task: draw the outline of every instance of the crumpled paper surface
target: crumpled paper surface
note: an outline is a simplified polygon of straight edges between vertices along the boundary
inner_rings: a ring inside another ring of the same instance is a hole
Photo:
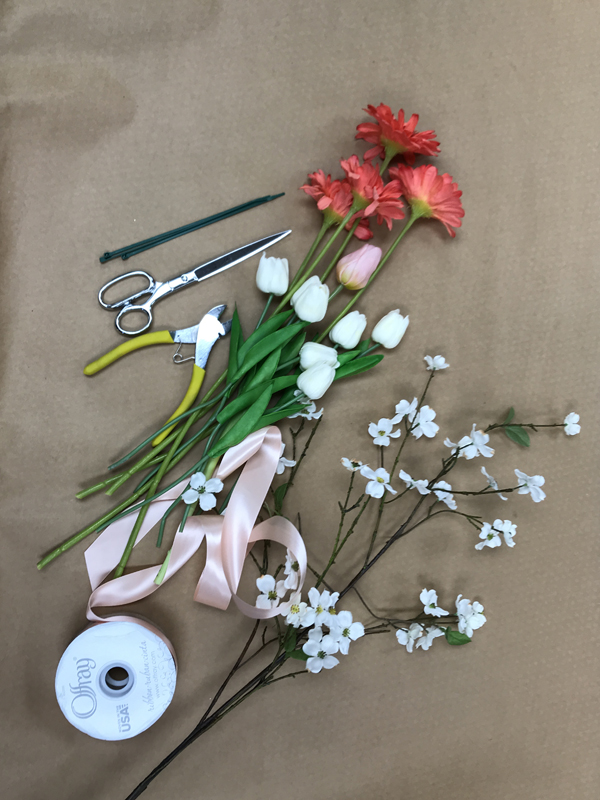
[[[363,592],[378,611],[415,608],[420,589],[434,586],[447,608],[459,592],[483,602],[488,622],[466,649],[435,644],[430,652],[407,655],[391,635],[362,640],[333,672],[280,683],[255,696],[179,758],[146,792],[149,798],[299,798],[438,800],[593,800],[598,782],[597,582],[598,290],[599,216],[597,3],[494,2],[342,3],[205,0],[90,2],[23,0],[2,9],[4,101],[1,108],[2,424],[3,798],[99,799],[123,797],[193,727],[241,648],[251,623],[237,613],[199,607],[191,599],[201,557],[136,609],[165,629],[177,649],[181,669],[175,700],[157,726],[123,744],[93,741],[69,726],[58,710],[53,689],[55,666],[68,643],[82,629],[88,590],[81,545],[40,574],[34,567],[39,556],[109,507],[104,495],[77,502],[73,494],[102,475],[104,466],[150,432],[178,403],[189,381],[188,366],[174,367],[167,347],[136,353],[90,380],[82,375],[83,365],[119,342],[111,317],[95,301],[99,286],[126,269],[146,269],[163,280],[237,245],[289,226],[295,233],[275,251],[297,265],[321,223],[313,203],[296,189],[315,168],[338,173],[338,159],[354,152],[353,135],[367,102],[420,113],[422,128],[435,128],[443,146],[437,165],[454,176],[464,193],[465,224],[452,242],[438,223],[417,225],[360,306],[372,322],[396,306],[412,320],[403,344],[370,376],[334,386],[325,398],[326,416],[293,499],[313,562],[325,560],[347,478],[339,457],[376,458],[365,427],[422,389],[425,354],[443,353],[452,366],[435,380],[431,401],[443,430],[435,440],[415,442],[404,468],[416,474],[438,461],[445,434],[455,441],[477,424],[499,420],[513,404],[522,421],[559,421],[573,409],[582,415],[583,434],[539,433],[526,451],[496,436],[497,455],[484,466],[502,481],[510,481],[514,468],[546,476],[547,501],[535,507],[528,496],[468,505],[473,511],[518,522],[517,547],[477,553],[475,532],[452,517],[403,541],[367,579]],[[157,305],[154,329],[191,326],[212,304],[237,302],[246,327],[256,318],[262,299],[254,286],[255,259]],[[125,261],[99,265],[99,254],[270,192],[285,198]],[[454,483],[481,483],[480,459],[461,468]],[[219,345],[209,361],[209,378],[219,374],[227,349]],[[349,550],[350,569],[359,565],[365,542],[356,541]],[[151,547],[134,564],[157,558]]]

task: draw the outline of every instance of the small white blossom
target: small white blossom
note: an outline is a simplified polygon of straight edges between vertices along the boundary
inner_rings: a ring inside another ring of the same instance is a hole
[[[421,647],[425,652],[430,648],[432,644],[434,639],[441,636],[444,636],[444,630],[436,626],[431,626],[426,629],[425,635],[418,639],[416,643],[416,648]]]
[[[337,653],[339,648],[338,644],[330,634],[323,636],[321,628],[313,628],[308,634],[308,640],[303,646],[303,652],[309,656],[306,663],[307,669],[312,673],[317,674],[323,669],[330,669],[339,664],[339,660],[332,654]]]
[[[456,510],[457,506],[453,496],[450,492],[452,488],[450,484],[445,481],[440,481],[433,485],[433,490],[437,497],[448,506],[451,510]]]
[[[314,609],[308,607],[306,602],[301,601],[301,592],[296,592],[291,596],[289,609],[281,614],[283,617],[285,614],[286,622],[296,628],[301,627],[307,627],[313,624],[315,616]]]
[[[501,545],[500,533],[494,529],[490,523],[484,523],[481,529],[479,536],[482,541],[475,545],[475,549],[481,550],[485,547],[495,548]]]
[[[458,627],[460,632],[465,634],[471,638],[473,635],[474,630],[478,629],[484,625],[486,621],[486,617],[482,613],[484,608],[479,602],[475,601],[471,604],[468,599],[461,599],[463,595],[458,595],[456,603],[457,614],[459,618],[458,623]]]
[[[396,424],[402,421],[406,416],[409,422],[413,421],[418,403],[416,396],[410,403],[404,399],[399,402],[395,407],[396,415],[392,418],[392,422]]]
[[[363,462],[356,460],[348,459],[344,457],[341,460],[342,465],[348,470],[352,472],[356,472],[363,466]]]
[[[459,451],[459,457],[463,457],[469,460],[480,455],[488,458],[493,456],[495,451],[492,447],[487,446],[490,436],[482,431],[476,429],[476,425],[474,422],[470,436],[465,436],[456,443],[451,442],[448,437],[444,440],[444,444],[448,447],[453,448],[452,455]]]
[[[263,593],[256,598],[256,608],[267,609],[274,608],[279,605],[279,600],[286,594],[286,588],[283,581],[276,582],[274,577],[268,574],[260,576],[256,581],[256,587]]]
[[[386,418],[382,418],[376,423],[370,423],[368,429],[369,435],[373,437],[373,442],[375,445],[386,446],[390,445],[390,438],[398,438],[401,434],[401,430],[399,429],[394,432],[392,431],[394,423],[392,420]]]
[[[543,501],[546,496],[545,492],[540,488],[545,482],[545,478],[539,475],[533,476],[529,476],[517,469],[514,470],[516,476],[519,481],[520,487],[518,490],[518,494],[531,494],[532,500],[537,503]]]
[[[517,525],[512,523],[510,520],[504,520],[496,519],[494,522],[494,528],[502,532],[506,544],[510,547],[514,547],[516,543],[512,540],[516,533]]]
[[[331,593],[326,590],[320,593],[318,589],[314,587],[308,591],[308,596],[311,606],[314,611],[314,624],[319,627],[324,624],[329,625],[329,621],[334,613],[334,608],[336,603],[339,598],[339,592]]]
[[[564,422],[564,427],[566,435],[575,435],[579,433],[582,427],[578,424],[579,422],[580,416],[572,411],[565,417]]]
[[[290,550],[287,550],[284,569],[284,573],[286,576],[284,583],[285,588],[294,591],[297,589],[299,577],[299,565],[293,554]]]
[[[409,489],[416,488],[421,495],[426,495],[432,492],[428,487],[428,481],[424,479],[419,480],[415,480],[407,473],[403,470],[400,470],[399,476],[406,484]]]
[[[424,435],[428,438],[433,438],[439,430],[439,426],[432,421],[436,416],[436,412],[427,405],[421,407],[417,414],[416,414],[412,423],[411,433],[417,439]]]
[[[396,637],[399,644],[406,646],[407,652],[412,653],[414,645],[416,641],[422,634],[424,629],[423,626],[417,623],[412,623],[408,629],[403,628],[396,631]]]
[[[331,623],[331,636],[337,641],[341,654],[348,654],[350,643],[363,636],[365,631],[362,623],[358,622],[354,622],[351,612],[343,610],[339,613]]]
[[[315,402],[306,397],[299,389],[295,389],[294,394],[298,402],[306,405],[305,409],[289,416],[288,419],[293,419],[299,417],[303,417],[308,420],[318,419],[322,416],[324,409],[322,408],[318,411],[317,411]]]
[[[492,476],[488,474],[484,466],[482,466],[481,469],[482,474],[485,476],[488,484],[493,490],[497,492],[499,486],[496,480]],[[505,502],[508,498],[498,492],[498,497]]]
[[[293,467],[296,465],[296,461],[290,460],[284,457],[284,453],[286,445],[283,442],[281,446],[280,456],[276,471],[278,475],[283,473],[286,467]]]
[[[389,483],[390,477],[389,473],[383,468],[379,468],[375,471],[366,465],[360,468],[361,475],[369,480],[365,489],[366,493],[375,498],[382,498],[386,490],[393,494],[398,494]]]
[[[449,615],[449,612],[437,606],[438,600],[437,593],[434,589],[430,590],[424,588],[420,595],[420,600],[424,606],[424,612],[429,615],[437,617],[445,616]]]
[[[444,369],[449,367],[449,364],[445,362],[445,358],[443,356],[439,355],[433,357],[425,355],[424,359],[427,363],[427,370],[436,371]]]
[[[204,511],[210,510],[216,506],[216,499],[215,494],[219,493],[223,488],[223,484],[221,480],[214,478],[207,479],[203,472],[197,472],[192,475],[190,479],[190,489],[186,490],[181,496],[184,503],[190,505],[198,501],[201,509]]]

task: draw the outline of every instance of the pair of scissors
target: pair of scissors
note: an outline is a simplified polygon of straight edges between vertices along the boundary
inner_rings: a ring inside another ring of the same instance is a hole
[[[205,367],[213,344],[222,336],[230,332],[231,320],[221,323],[219,319],[227,305],[217,305],[204,315],[198,324],[189,328],[171,331],[166,330],[145,334],[125,342],[89,364],[84,369],[84,374],[90,377],[125,355],[138,349],[155,344],[192,343],[196,344],[192,377],[187,391],[182,401],[174,413],[169,417],[168,422],[188,410],[193,404],[201,388],[205,373]],[[152,442],[153,447],[158,444],[171,432],[172,426],[158,435]]]
[[[158,281],[146,272],[138,270],[125,273],[106,283],[100,290],[98,300],[105,309],[119,311],[114,323],[121,334],[128,336],[141,334],[149,328],[152,322],[152,305],[166,296],[227,269],[257,254],[288,236],[293,231],[287,230],[253,242],[205,263],[183,274],[165,282]],[[133,277],[145,278],[149,285],[140,291],[114,303],[106,303],[103,296],[108,289],[123,281]],[[124,317],[131,312],[141,312],[146,315],[146,323],[136,330],[123,328],[121,323]],[[149,298],[143,302],[135,302],[146,296]]]

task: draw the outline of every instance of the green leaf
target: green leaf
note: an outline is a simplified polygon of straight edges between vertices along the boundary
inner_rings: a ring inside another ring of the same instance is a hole
[[[262,361],[274,351],[281,348],[306,326],[305,322],[300,322],[293,325],[288,326],[282,330],[275,331],[267,336],[257,343],[248,351],[233,380],[238,380],[245,374],[255,365]]]
[[[231,328],[229,336],[229,359],[227,373],[227,383],[231,383],[233,377],[237,371],[238,367],[238,353],[239,349],[243,343],[243,336],[240,322],[238,312],[236,307],[233,314]]]
[[[522,446],[526,447],[530,447],[530,438],[528,433],[522,426],[516,425],[510,425],[503,428],[509,439]]]
[[[515,413],[515,411],[514,407],[511,407],[508,412],[506,419],[505,419],[503,424],[506,424],[511,422],[514,417]]]
[[[371,342],[370,338],[369,338],[365,340],[361,340],[358,346],[358,348],[361,353],[368,349],[371,343]]]
[[[284,640],[284,649],[286,653],[290,654],[294,650],[296,646],[297,638],[296,630],[291,626],[287,630]]]
[[[288,654],[291,658],[305,662],[308,660],[309,656],[301,650],[293,650]]]
[[[213,446],[207,455],[213,457],[222,453],[241,442],[245,437],[254,431],[259,429],[263,426],[260,421],[270,401],[272,393],[272,387],[270,384],[260,395],[258,398],[235,423],[231,429]]]
[[[282,350],[280,361],[281,365],[296,358],[299,354],[299,352],[306,339],[306,331],[303,331],[292,339]]]
[[[268,385],[272,385],[272,395],[296,384],[297,375],[287,375],[277,378],[272,381],[263,383],[254,387],[250,390],[241,394],[236,398],[228,403],[221,411],[217,417],[218,422],[223,423],[234,417],[238,413],[251,405],[262,393],[266,389]]]
[[[343,352],[338,354],[338,361],[341,366],[351,361],[360,355],[361,351],[359,349]]]
[[[260,429],[274,424],[279,421],[299,412],[304,410],[306,406],[303,404],[296,404],[286,407],[285,409],[277,411],[273,411],[264,415],[259,422],[259,424],[256,429]]]
[[[289,310],[275,315],[267,320],[249,336],[245,343],[240,347],[238,362],[241,365],[251,349],[259,342],[280,328],[290,316],[293,313]]]
[[[451,645],[459,646],[467,644],[471,642],[471,638],[464,634],[454,630],[450,628],[445,628],[445,637],[447,642]]]
[[[271,380],[276,370],[280,360],[281,350],[279,349],[272,352],[258,368],[252,379],[248,382],[247,389],[250,389],[267,381]]]
[[[384,358],[383,354],[377,354],[356,359],[340,367],[336,371],[335,380],[347,377],[364,372],[374,367]]]
[[[282,507],[283,503],[289,484],[285,483],[276,488],[274,493],[275,509],[276,513],[280,514]]]

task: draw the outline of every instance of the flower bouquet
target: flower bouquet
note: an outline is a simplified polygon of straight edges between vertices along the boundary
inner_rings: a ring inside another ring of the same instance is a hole
[[[88,606],[88,618],[98,620],[92,609],[142,599],[176,573],[206,537],[208,559],[194,599],[224,610],[232,599],[240,611],[255,620],[244,646],[195,728],[128,796],[135,799],[179,753],[250,696],[279,681],[336,668],[356,641],[375,634],[391,634],[409,652],[430,649],[437,637],[454,646],[467,644],[486,621],[483,604],[459,594],[451,611],[433,588],[424,587],[412,612],[380,615],[360,586],[362,579],[398,541],[443,513],[459,516],[473,531],[476,550],[515,545],[516,525],[509,519],[486,520],[468,510],[467,498],[528,494],[535,503],[544,499],[544,478],[514,469],[516,480],[504,487],[481,466],[471,488],[458,489],[447,480],[459,461],[493,457],[492,438],[500,433],[519,447],[530,446],[530,432],[543,427],[562,427],[568,436],[579,432],[578,415],[571,413],[561,423],[518,422],[512,407],[504,419],[473,428],[455,443],[446,437],[438,464],[413,477],[409,449],[419,438],[433,439],[440,431],[430,399],[434,380],[449,367],[442,355],[426,356],[423,389],[419,398],[403,399],[366,429],[376,450],[359,461],[340,451],[341,467],[349,472],[347,491],[339,504],[339,525],[331,534],[331,553],[326,563],[312,563],[309,534],[306,543],[293,523],[300,509],[290,507],[291,490],[323,419],[324,409],[316,407],[334,381],[355,378],[377,367],[386,352],[400,345],[410,318],[393,308],[369,330],[366,316],[354,307],[388,263],[401,240],[419,220],[439,220],[453,239],[464,215],[457,183],[428,162],[415,166],[416,157],[435,157],[440,149],[433,130],[417,131],[418,116],[394,115],[387,105],[365,109],[374,121],[358,124],[356,137],[373,145],[361,160],[356,154],[342,160],[339,179],[315,170],[302,188],[322,214],[321,228],[292,279],[286,259],[262,256],[256,276],[257,288],[268,296],[253,331],[243,331],[236,311],[232,317],[227,368],[193,408],[168,422],[111,466],[108,478],[76,495],[81,499],[103,489],[110,497],[130,481],[140,481],[124,500],[41,559],[39,569],[93,533],[103,533],[87,554],[105,537],[124,543],[116,561],[105,570]],[[135,542],[155,527],[161,555],[157,567],[125,573]],[[363,552],[360,569],[332,585],[329,572],[335,563],[341,573],[342,555],[350,538],[360,539]],[[236,594],[244,564],[256,571],[257,594],[249,604]],[[375,224],[401,227],[385,253],[370,242]],[[333,297],[345,293],[344,309],[336,315],[328,313]],[[227,696],[230,681],[243,671],[245,683]],[[288,452],[277,423],[289,428]],[[186,457],[194,462],[177,475],[177,467]],[[357,612],[346,608],[351,599]],[[354,238],[364,243],[353,249]]]

